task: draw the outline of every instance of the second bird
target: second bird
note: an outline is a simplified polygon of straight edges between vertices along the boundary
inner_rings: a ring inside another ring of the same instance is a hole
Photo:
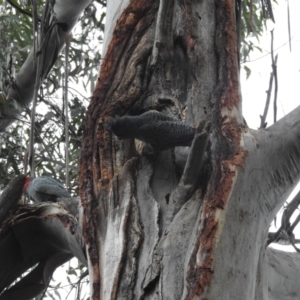
[[[42,176],[34,178],[32,177],[27,177],[26,181],[24,185],[23,190],[33,201],[37,203],[46,202],[57,202],[57,198],[65,197],[66,198],[70,198],[71,196],[61,183],[50,177]]]

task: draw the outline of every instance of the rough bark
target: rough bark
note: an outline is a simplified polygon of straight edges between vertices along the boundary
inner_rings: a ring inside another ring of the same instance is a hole
[[[99,77],[86,117],[80,172],[80,191],[84,212],[84,234],[88,249],[92,287],[92,299],[266,299],[273,299],[268,290],[268,268],[266,248],[266,241],[269,224],[287,195],[299,178],[299,125],[297,119],[298,109],[267,130],[254,131],[245,127],[242,122],[237,56],[234,2],[229,0],[192,2],[172,1],[151,1],[133,0],[120,12],[114,30],[108,29],[112,36],[106,37],[109,41]],[[197,167],[190,162],[198,160],[193,150],[184,171],[178,162],[187,159],[186,149],[160,151],[150,155],[146,152],[142,143],[132,140],[119,141],[112,134],[106,121],[114,115],[137,115],[153,108],[182,120],[194,127],[202,120],[212,123],[212,131],[201,170],[197,173]],[[195,174],[196,178],[186,181],[185,174]],[[192,190],[191,194],[181,194],[177,191]],[[282,136],[287,129],[289,134]]]

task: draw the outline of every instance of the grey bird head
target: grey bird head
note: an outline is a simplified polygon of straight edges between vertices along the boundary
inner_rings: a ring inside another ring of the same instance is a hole
[[[130,117],[126,116],[124,117],[117,117],[111,118],[108,122],[113,132],[120,140],[125,139],[133,138],[135,132],[137,128],[136,128],[138,124],[135,124],[134,119],[135,121],[134,117]]]

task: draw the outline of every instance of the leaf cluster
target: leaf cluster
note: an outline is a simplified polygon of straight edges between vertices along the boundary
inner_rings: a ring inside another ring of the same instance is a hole
[[[48,175],[61,180],[65,179],[65,141],[64,124],[65,116],[60,101],[52,97],[48,98],[40,97],[38,105],[35,126],[35,148],[36,170],[37,175]],[[28,147],[30,132],[30,116],[25,112],[20,120],[15,123],[5,132],[0,135],[0,189],[3,189],[12,178],[17,175],[25,172],[24,165],[24,160],[28,155]],[[75,96],[70,100],[68,105],[71,117],[69,124],[69,132],[70,140],[68,149],[70,158],[69,167],[70,165],[70,177],[72,184],[72,193],[77,196],[76,187],[77,189],[77,169],[80,152],[82,133],[82,120],[84,116],[87,102],[80,101],[78,97]]]
[[[69,53],[69,95],[71,95],[69,102],[69,131],[70,141],[69,150],[70,179],[72,183],[72,191],[76,195],[77,179],[77,168],[81,145],[82,129],[82,122],[88,102],[86,98],[82,93],[86,95],[90,92],[98,75],[98,70],[101,58],[100,54],[103,37],[105,11],[100,4],[92,3],[85,10],[76,28],[73,30]],[[40,90],[35,126],[35,147],[36,171],[37,175],[47,174],[61,180],[65,179],[65,141],[64,124],[65,118],[62,97],[62,83],[64,76],[64,55],[60,53],[59,57]],[[33,25],[30,15],[32,10],[29,1],[20,1],[10,0],[9,3],[2,3],[0,15],[0,51],[0,99],[4,101],[9,87],[13,84],[15,75],[25,60],[32,46]],[[28,146],[30,131],[30,108],[29,106],[20,119],[5,132],[0,135],[0,191],[16,175],[25,172],[24,163],[28,155]],[[44,2],[40,2],[38,6],[38,13],[41,17]],[[23,10],[29,13],[24,15]]]
[[[271,3],[277,4],[277,0],[270,1],[256,0],[242,0],[240,4],[241,16],[239,25],[240,39],[239,47],[240,59],[240,63],[243,64],[244,70],[245,68],[247,78],[251,75],[251,70],[245,63],[249,58],[251,53],[255,50],[262,52],[260,45],[260,39],[267,28],[267,22],[274,19],[272,10]]]

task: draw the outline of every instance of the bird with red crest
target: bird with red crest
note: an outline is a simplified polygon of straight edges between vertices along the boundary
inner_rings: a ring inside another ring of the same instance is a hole
[[[30,199],[37,203],[46,202],[57,202],[59,198],[71,198],[71,196],[67,190],[66,190],[62,184],[53,178],[45,176],[37,177],[30,177],[28,176],[23,187],[23,191],[30,197]]]

